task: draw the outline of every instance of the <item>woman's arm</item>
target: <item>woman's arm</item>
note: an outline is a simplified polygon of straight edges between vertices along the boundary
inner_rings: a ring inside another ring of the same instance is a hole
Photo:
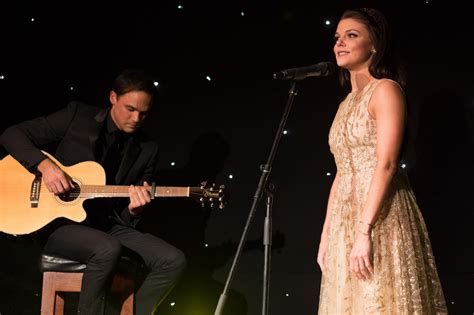
[[[361,218],[364,224],[360,229],[369,227],[375,223],[383,201],[391,182],[393,176],[397,170],[399,154],[403,137],[405,123],[406,107],[405,98],[402,90],[395,82],[388,80],[384,80],[379,85],[374,92],[368,108],[370,114],[375,118],[377,126],[377,144],[376,148],[377,162],[374,174],[371,182]]]
[[[333,203],[334,195],[338,185],[339,179],[339,173],[336,172],[336,175],[334,179],[331,187],[327,205],[326,215],[321,235],[321,239],[318,251],[317,257],[317,261],[322,271],[324,272],[326,267],[326,263],[325,261],[327,249],[327,240],[330,223],[331,211]]]
[[[328,199],[327,206],[326,214],[324,223],[322,233],[326,238],[327,236],[330,224],[330,219],[334,196],[338,185],[339,179],[339,173],[336,172],[336,175],[333,181]]]
[[[399,153],[402,141],[405,122],[406,104],[403,92],[399,85],[392,81],[388,80],[383,80],[375,90],[368,106],[369,114],[375,118],[377,127],[376,131],[377,135],[377,144],[376,148],[377,160],[377,164],[369,188],[367,197],[358,227],[359,231],[356,237],[349,261],[350,269],[358,279],[368,280],[372,271],[372,244],[370,236],[370,232],[373,225],[376,221],[386,194],[389,188],[393,175],[396,173]]]

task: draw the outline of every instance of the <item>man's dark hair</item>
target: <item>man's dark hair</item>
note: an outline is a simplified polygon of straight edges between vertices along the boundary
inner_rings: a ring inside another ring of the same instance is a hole
[[[153,97],[155,96],[156,88],[153,80],[150,75],[141,69],[125,69],[115,78],[112,84],[112,90],[119,96],[131,91],[142,91],[148,94]]]

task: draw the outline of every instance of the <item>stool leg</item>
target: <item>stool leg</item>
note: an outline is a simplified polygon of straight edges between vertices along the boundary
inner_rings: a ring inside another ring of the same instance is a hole
[[[122,305],[121,311],[120,315],[133,315],[134,299],[134,295],[132,291],[131,293],[125,300]]]
[[[64,297],[62,293],[57,292],[55,298],[56,299],[55,304],[55,310],[54,315],[63,315],[64,313]]]
[[[133,315],[134,303],[134,281],[132,277],[116,274],[113,279],[111,290],[114,293],[120,295],[121,310],[120,315]]]
[[[54,283],[54,275],[49,272],[44,272],[43,275],[42,302],[41,300],[41,315],[50,315],[54,314],[54,310],[56,294]]]
[[[43,272],[43,282],[41,308],[41,315],[63,315],[64,311],[64,297],[62,292],[80,292],[80,290],[82,279],[82,273]],[[120,315],[133,315],[134,311],[134,282],[133,278],[122,275],[115,275],[111,289],[112,293],[118,294],[120,298],[121,308]]]

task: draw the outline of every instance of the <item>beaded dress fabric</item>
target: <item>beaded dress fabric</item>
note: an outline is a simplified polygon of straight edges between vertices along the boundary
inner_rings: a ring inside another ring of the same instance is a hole
[[[368,113],[368,103],[373,92],[380,80],[373,80],[358,92],[350,93],[340,105],[329,132],[329,143],[331,152],[334,156],[340,178],[333,199],[328,236],[328,250],[326,258],[326,270],[322,277],[318,314],[358,314],[362,315],[377,314],[447,314],[446,305],[425,223],[406,175],[401,169],[394,175],[371,235],[373,247],[373,260],[374,272],[371,279],[366,281],[356,279],[349,270],[349,256],[357,235],[360,218],[376,164],[376,121]]]

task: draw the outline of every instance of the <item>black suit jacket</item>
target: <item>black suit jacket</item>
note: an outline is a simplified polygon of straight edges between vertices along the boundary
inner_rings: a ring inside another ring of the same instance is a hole
[[[56,150],[53,154],[56,159],[65,166],[70,166],[85,161],[97,161],[96,151],[96,143],[110,109],[103,109],[91,106],[78,102],[71,102],[64,108],[51,114],[17,124],[6,129],[1,136],[0,141],[7,151],[26,168],[30,171],[34,171],[38,163],[47,157],[41,151],[42,147],[53,143],[57,144]],[[118,185],[141,185],[143,181],[152,182],[157,160],[158,148],[156,143],[147,139],[143,133],[137,131],[132,136],[126,148],[124,157],[115,178]],[[86,222],[101,228],[106,228],[105,223],[108,219],[125,225],[136,226],[140,217],[130,216],[123,201],[114,203],[112,211],[104,211],[104,219],[100,222]]]

